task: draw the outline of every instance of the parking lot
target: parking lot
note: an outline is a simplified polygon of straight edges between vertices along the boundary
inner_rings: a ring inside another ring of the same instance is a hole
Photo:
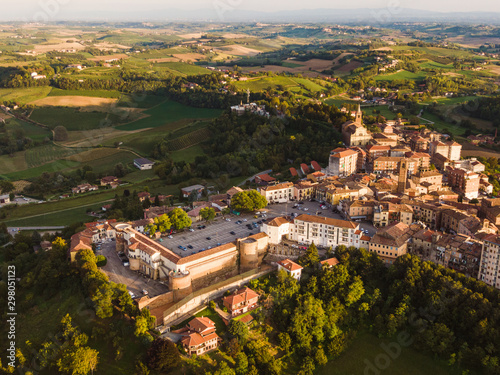
[[[226,221],[222,218],[217,218],[217,220],[211,223],[207,223],[203,222],[193,223],[193,232],[186,231],[178,234],[173,234],[171,239],[166,237],[162,238],[160,243],[164,246],[181,256],[187,256],[209,248],[215,247],[218,243],[223,244],[254,234],[261,232],[260,223],[257,228],[252,226],[250,230],[246,225],[264,219],[259,215],[256,219],[254,214],[243,214],[238,216],[229,214],[228,218],[232,221]],[[332,208],[321,209],[319,202],[313,202],[305,201],[296,208],[292,208],[297,202],[270,205],[260,212],[266,212],[266,219],[282,216],[287,216],[293,213],[317,215],[339,219],[344,219],[343,215],[333,212]],[[377,231],[370,222],[359,222],[361,228],[366,230],[371,237]],[[199,224],[206,226],[204,229],[198,229]],[[185,250],[180,249],[179,245],[188,249]],[[238,225],[237,221],[244,221]],[[187,248],[191,245],[193,248]]]
[[[97,246],[101,248],[96,251],[96,255],[104,255],[107,259],[107,264],[102,269],[108,276],[110,280],[116,283],[121,283],[126,285],[128,290],[133,293],[135,297],[139,297],[143,295],[142,291],[144,289],[148,292],[150,297],[153,297],[167,292],[169,287],[165,283],[153,280],[141,274],[137,271],[132,271],[129,266],[124,266],[116,251],[116,241],[110,241]]]

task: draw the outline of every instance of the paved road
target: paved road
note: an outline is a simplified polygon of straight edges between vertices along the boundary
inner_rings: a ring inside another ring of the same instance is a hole
[[[142,296],[142,290],[145,289],[149,292],[149,296],[152,297],[165,293],[168,291],[167,285],[144,276],[137,271],[132,271],[129,266],[124,266],[116,251],[116,241],[112,241],[101,244],[101,250],[97,250],[96,255],[104,255],[107,259],[107,264],[102,268],[103,270],[113,282],[125,284],[128,290],[132,292],[137,296]]]

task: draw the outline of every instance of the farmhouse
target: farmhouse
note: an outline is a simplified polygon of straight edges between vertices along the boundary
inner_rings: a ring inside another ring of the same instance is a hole
[[[209,351],[217,348],[220,338],[217,334],[215,324],[212,320],[206,317],[197,317],[192,320],[182,329],[173,332],[180,334],[182,337],[181,341],[184,349],[189,355],[201,355]]]
[[[134,159],[134,164],[138,169],[143,170],[151,170],[154,164],[155,163],[145,158],[137,158],[139,159]]]
[[[83,193],[91,191],[95,191],[98,190],[98,186],[85,183],[87,184],[82,184],[77,186],[77,187],[72,188],[72,193],[75,194]]]
[[[281,261],[277,262],[278,267],[278,271],[283,270],[289,274],[291,276],[300,282],[301,274],[303,267],[301,266],[289,259],[286,259]]]
[[[10,203],[10,199],[9,195],[0,195],[0,204],[8,204]]]
[[[233,317],[244,313],[251,310],[257,306],[259,295],[251,289],[247,287],[241,289],[236,291],[232,294],[228,296],[224,297],[223,302],[224,306],[226,307]]]

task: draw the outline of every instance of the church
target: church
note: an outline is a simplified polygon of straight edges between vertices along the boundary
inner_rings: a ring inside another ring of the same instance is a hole
[[[357,111],[355,115],[355,119],[353,122],[352,120],[345,122],[342,126],[342,132],[343,140],[346,146],[364,146],[368,144],[372,138],[371,132],[370,132],[363,126],[362,121],[362,112],[359,104]]]

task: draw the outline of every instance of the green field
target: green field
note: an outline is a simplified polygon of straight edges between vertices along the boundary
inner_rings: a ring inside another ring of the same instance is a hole
[[[139,94],[123,94],[117,104],[118,107],[122,107],[148,109],[153,107],[167,100],[166,97],[151,95],[142,94],[138,93]]]
[[[123,95],[119,91],[113,90],[108,91],[106,90],[64,90],[56,88],[53,88],[50,92],[48,96],[84,96],[89,97],[112,98],[119,98]]]
[[[29,168],[35,167],[49,163],[56,160],[62,159],[77,152],[77,150],[70,149],[59,146],[52,144],[48,144],[43,146],[33,148],[26,150],[25,156],[27,164]]]
[[[175,151],[170,154],[171,159],[175,162],[184,161],[187,163],[191,163],[194,162],[196,157],[205,155],[204,151],[200,145],[196,145],[179,151]]]
[[[52,134],[49,130],[15,118],[6,119],[6,128],[8,132],[15,132],[18,130],[22,130],[25,136],[35,141],[42,141],[47,138],[51,138]]]
[[[402,347],[401,353],[393,359],[386,354],[381,346],[393,344],[395,342],[384,339],[380,339],[370,334],[360,334],[354,341],[350,343],[348,349],[337,358],[328,362],[325,366],[318,368],[314,373],[318,375],[359,375],[363,374],[370,375],[441,375],[460,374],[461,371],[448,367],[445,362],[433,359],[431,354],[426,355],[410,347]],[[386,368],[382,369],[372,370],[370,364],[379,363],[383,368],[387,364]],[[388,358],[389,359],[386,363],[382,358]]]
[[[62,107],[38,107],[33,112],[30,118],[35,121],[47,125],[52,129],[60,125],[65,126],[68,131],[95,129],[105,126],[111,126],[123,123],[124,120],[119,115],[102,112],[84,112],[74,108]]]
[[[194,75],[211,74],[211,71],[205,68],[190,64],[179,62],[163,62],[154,64],[154,67],[169,71],[174,74],[183,76]]]
[[[425,69],[439,69],[450,70],[454,70],[453,64],[447,64],[447,65],[432,61],[426,61],[425,63],[419,64],[420,68]]]
[[[116,127],[120,130],[136,130],[149,128],[153,128],[176,122],[185,119],[204,119],[217,117],[221,114],[222,110],[190,107],[171,100],[167,100],[159,105],[144,112],[148,117],[123,125]],[[170,131],[176,130],[178,128],[174,127]]]
[[[62,160],[58,160],[53,162],[36,167],[17,171],[5,174],[3,176],[12,181],[24,179],[29,179],[34,178],[40,176],[43,172],[53,173],[51,172],[67,171],[78,168],[80,165],[80,163],[72,161]]]
[[[0,102],[7,102],[11,101],[16,102],[20,104],[26,104],[39,99],[45,98],[50,92],[52,88],[47,86],[43,87],[23,88],[0,88]]]
[[[234,83],[237,88],[245,90],[248,89],[254,92],[266,90],[268,87],[275,88],[279,85],[283,86],[286,89],[293,87],[298,87],[297,83],[294,79],[286,77],[280,76],[275,76],[271,77],[259,77],[254,79],[250,79],[246,81],[239,81]]]
[[[404,80],[421,80],[425,79],[427,73],[423,72],[413,73],[408,71],[404,71],[404,70],[399,72],[391,74],[379,75],[375,76],[374,79],[376,81],[383,81]]]

